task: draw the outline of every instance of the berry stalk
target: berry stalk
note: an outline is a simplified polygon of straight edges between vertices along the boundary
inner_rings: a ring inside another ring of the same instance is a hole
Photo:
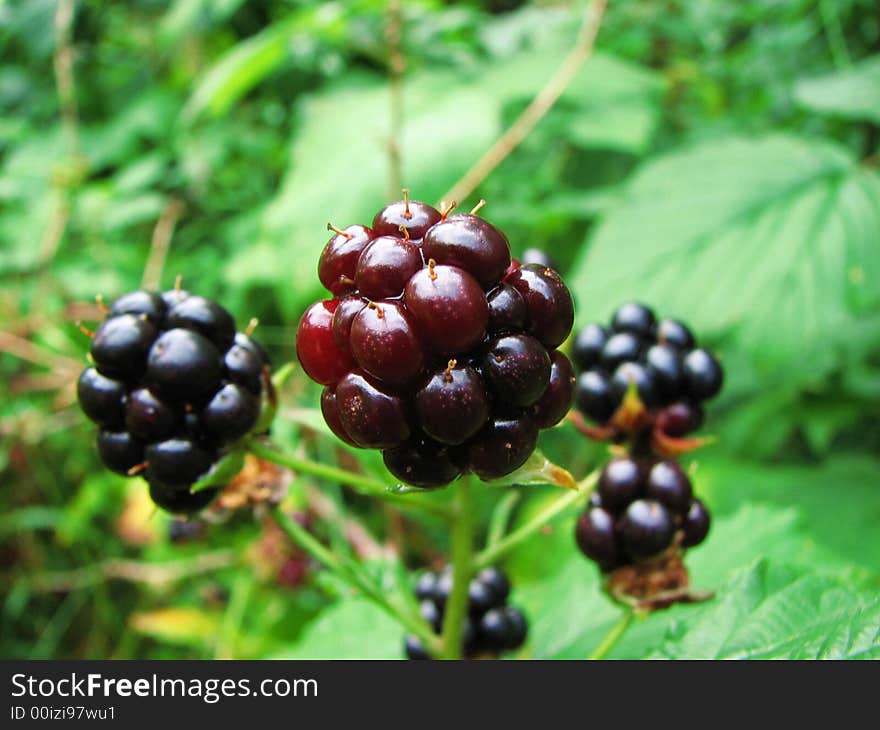
[[[451,518],[449,510],[443,505],[413,499],[411,494],[407,496],[397,495],[388,491],[390,485],[368,476],[280,451],[277,446],[257,439],[249,439],[246,445],[249,452],[260,458],[290,469],[301,474],[307,474],[349,486],[376,497],[425,512],[444,519]]]
[[[579,482],[577,490],[565,493],[523,525],[488,546],[475,556],[473,563],[474,570],[478,570],[496,563],[516,547],[536,533],[557,516],[571,507],[581,504],[591,493],[598,479],[598,470],[592,472]]]
[[[627,609],[613,626],[592,653],[589,658],[591,660],[599,660],[604,659],[607,655],[616,645],[625,633],[631,624],[635,616],[635,611],[631,609]]]
[[[462,641],[468,605],[468,590],[473,571],[473,524],[472,515],[473,509],[470,490],[471,486],[469,478],[465,477],[455,485],[455,502],[456,512],[452,530],[452,565],[453,585],[447,604],[442,629],[441,657],[445,659],[462,659]]]

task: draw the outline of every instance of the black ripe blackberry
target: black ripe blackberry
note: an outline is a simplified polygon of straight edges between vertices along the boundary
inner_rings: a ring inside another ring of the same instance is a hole
[[[296,341],[297,355],[306,375],[325,387],[320,406],[327,424],[340,439],[351,445],[382,450],[386,467],[398,480],[419,488],[441,487],[468,471],[485,480],[497,479],[522,467],[536,447],[538,431],[556,425],[570,409],[574,390],[574,371],[566,356],[556,349],[571,332],[574,305],[567,287],[545,259],[522,265],[512,260],[506,235],[475,214],[444,214],[407,196],[377,213],[370,227],[359,225],[335,230],[319,259],[318,276],[333,297],[309,306],[299,324]]]
[[[521,648],[527,636],[527,622],[522,612],[517,608],[506,603],[511,589],[508,579],[498,568],[491,567],[482,570],[473,577],[468,586],[468,604],[462,640],[462,657],[469,658],[486,655],[496,656],[503,652]],[[436,634],[441,635],[446,602],[452,589],[452,573],[448,567],[438,572],[426,572],[419,577],[415,589],[421,615]],[[406,656],[411,659],[430,659],[429,655],[421,641],[413,635],[405,637],[404,648]]]
[[[666,554],[671,550],[696,546],[706,537],[709,527],[709,514],[704,504],[694,497],[690,479],[675,460],[621,456],[609,461],[600,473],[597,489],[575,527],[576,543],[585,556],[596,562],[604,573],[632,563],[649,562]]]
[[[247,334],[236,332],[232,315],[216,302],[174,288],[164,293],[137,291],[122,295],[110,306],[93,339],[89,355],[94,364],[83,371],[76,388],[82,411],[102,428],[97,438],[98,453],[106,466],[119,474],[144,476],[150,485],[150,496],[158,506],[170,512],[188,514],[202,509],[218,494],[216,487],[192,493],[190,486],[209,471],[230,446],[253,429],[259,418],[269,360],[263,348]]]
[[[598,324],[588,324],[576,334],[573,346],[573,360],[579,371],[574,398],[577,410],[596,425],[590,432],[598,437],[611,438],[620,433],[638,433],[652,427],[665,438],[681,438],[699,428],[703,419],[702,402],[716,396],[723,384],[723,371],[717,359],[705,349],[698,349],[693,333],[684,323],[673,319],[657,319],[654,312],[644,304],[629,302],[614,311],[608,328]],[[634,390],[644,410],[637,418],[622,407],[626,394]]]

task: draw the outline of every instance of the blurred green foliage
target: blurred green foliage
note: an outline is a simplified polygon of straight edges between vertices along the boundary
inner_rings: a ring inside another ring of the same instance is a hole
[[[389,100],[386,2],[298,0],[137,0],[133,2],[27,0],[0,4],[0,554],[0,651],[4,657],[399,657],[401,629],[316,568],[292,589],[282,578],[296,552],[259,520],[242,513],[179,544],[169,542],[169,518],[149,511],[142,483],[102,472],[92,447],[93,431],[73,406],[73,384],[88,346],[74,321],[95,319],[94,294],[110,299],[139,285],[148,260],[171,232],[161,285],[182,274],[186,287],[222,300],[242,324],[254,315],[277,364],[292,359],[295,325],[304,307],[319,295],[314,263],[326,239],[325,223],[366,222],[390,196],[389,137],[394,134],[402,156],[404,182],[415,197],[436,202],[539,91],[573,43],[584,7],[581,2],[404,2],[403,114],[392,122]],[[581,323],[605,318],[616,304],[633,297],[687,320],[723,358],[729,380],[707,421],[718,442],[696,456],[696,485],[718,517],[709,541],[688,558],[696,586],[717,589],[713,602],[664,611],[636,624],[610,655],[624,657],[880,657],[880,425],[880,13],[874,0],[611,0],[595,53],[551,112],[461,207],[486,197],[485,216],[506,230],[516,253],[533,246],[546,248],[571,283]],[[570,513],[519,549],[506,565],[532,625],[528,657],[586,657],[616,619],[617,609],[600,593],[598,573],[572,549]],[[291,501],[305,511],[314,486],[329,498],[335,517],[316,521],[316,533],[346,550],[339,523],[347,514],[395,545],[411,569],[443,558],[447,538],[442,523],[316,480],[297,478],[290,485]],[[293,449],[388,478],[374,454],[354,453],[328,438],[315,419],[316,389],[296,373],[286,389],[274,437]],[[603,452],[563,427],[541,436],[544,452],[582,477]],[[522,522],[556,492],[530,486],[514,515]],[[392,585],[400,576],[400,561],[388,558],[369,564]],[[502,492],[485,488],[478,499],[482,525]]]

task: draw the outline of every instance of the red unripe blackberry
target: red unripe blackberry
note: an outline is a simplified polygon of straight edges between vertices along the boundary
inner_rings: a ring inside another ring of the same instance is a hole
[[[471,366],[458,366],[455,361],[450,361],[447,367],[434,373],[427,382],[415,395],[416,412],[422,429],[432,438],[442,443],[454,445],[464,443],[482,428],[490,415],[490,405],[483,381],[479,374]]]
[[[538,402],[534,405],[532,413],[539,428],[544,429],[552,427],[561,421],[571,408],[574,392],[574,386],[576,381],[573,368],[567,357],[558,350],[550,352],[551,368],[549,384]]]
[[[406,402],[400,397],[382,390],[360,373],[348,373],[338,383],[335,390],[336,402],[342,427],[355,443],[364,448],[390,448],[400,445],[410,437],[409,415]]]
[[[339,350],[345,353],[351,353],[351,328],[355,316],[368,305],[369,301],[358,294],[349,294],[339,299],[332,320],[332,327],[334,340]]]
[[[486,332],[489,313],[484,293],[475,279],[464,270],[452,266],[430,265],[414,275],[407,284],[404,293],[405,305],[417,323],[426,347],[441,356],[445,356],[468,351],[480,343]]]
[[[376,215],[373,222],[373,229],[377,235],[385,235],[402,236],[401,228],[405,228],[410,239],[422,239],[427,231],[441,220],[441,214],[433,207],[422,202],[406,200],[390,203]]]
[[[519,407],[526,407],[535,404],[545,392],[550,382],[551,363],[546,349],[535,339],[527,335],[518,334],[501,336],[488,343],[487,351],[481,362],[482,369],[492,390],[501,401]]]
[[[529,312],[528,332],[550,348],[558,347],[567,338],[573,324],[574,310],[570,293],[562,280],[554,270],[534,264],[529,264],[521,267],[508,275],[504,281],[518,291],[525,301]]]
[[[337,346],[333,334],[332,326],[333,316],[338,304],[338,300],[325,300],[314,304],[306,310],[301,319],[297,330],[296,343],[297,356],[306,374],[313,380],[324,385],[332,385],[354,366],[351,357]]]
[[[422,246],[426,260],[433,259],[438,263],[458,267],[468,272],[475,277],[482,287],[488,288],[498,284],[510,264],[510,247],[505,235],[485,220],[475,215],[467,214],[457,214],[449,217],[434,226],[426,233]]]
[[[318,267],[318,274],[322,285],[335,295],[341,295],[354,289],[356,269],[359,256],[366,246],[376,235],[371,229],[360,225],[352,225],[337,233],[327,243],[320,257]]]
[[[496,288],[488,295],[487,299],[489,310],[489,318],[488,329],[490,333],[496,334],[521,331],[525,328],[528,322],[528,310],[524,300],[517,290],[505,283]]]
[[[423,264],[419,247],[410,241],[393,236],[382,236],[369,243],[359,257],[355,277],[356,288],[361,295],[371,299],[382,299],[400,296],[407,282],[413,274],[421,268]]]
[[[421,373],[425,365],[424,349],[416,333],[416,328],[411,316],[402,304],[391,301],[371,302],[353,318],[350,333],[350,346],[353,357],[359,367],[373,377],[392,386],[403,386],[415,380]]]
[[[326,247],[319,266],[322,281],[339,299],[314,304],[304,315],[297,332],[297,354],[307,375],[326,386],[321,399],[322,413],[331,430],[348,444],[385,450],[384,461],[394,476],[415,486],[435,486],[468,470],[486,479],[495,479],[520,467],[535,448],[538,427],[549,427],[563,418],[572,398],[572,370],[564,355],[549,351],[566,337],[571,325],[572,299],[558,275],[544,265],[523,271],[511,260],[505,235],[474,214],[443,217],[432,207],[406,198],[381,210],[355,247],[356,230],[340,233]],[[500,282],[506,275],[519,276],[519,288]]]
[[[358,446],[345,429],[342,423],[335,392],[332,387],[324,387],[321,398],[321,410],[325,421],[333,433],[344,442],[351,446]]]

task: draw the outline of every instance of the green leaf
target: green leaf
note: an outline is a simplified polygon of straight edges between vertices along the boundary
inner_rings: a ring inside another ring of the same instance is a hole
[[[392,619],[370,602],[362,598],[346,598],[326,609],[305,628],[297,644],[276,658],[295,659],[336,659],[343,657],[350,659],[386,659],[401,658],[404,630]]]
[[[535,450],[524,465],[508,475],[485,483],[489,486],[496,486],[501,487],[517,485],[527,486],[542,485],[550,485],[562,487],[568,489],[577,489],[577,483],[567,470],[553,463],[539,450]]]
[[[880,606],[868,596],[858,593],[827,577],[773,571],[765,560],[738,572],[711,606],[707,605],[682,637],[664,643],[656,657],[700,659],[863,659],[880,658]]]
[[[578,319],[580,323],[606,318],[617,304],[630,298],[649,302],[666,315],[684,317],[709,341],[723,342],[722,357],[733,352],[738,358],[728,386],[729,396],[774,394],[777,399],[811,385],[841,366],[845,350],[857,341],[862,359],[880,345],[880,326],[863,327],[880,309],[880,248],[876,232],[880,229],[880,175],[860,168],[849,153],[833,144],[774,134],[758,139],[732,138],[701,144],[647,163],[633,178],[621,200],[606,216],[573,270],[570,284],[578,302]]]
[[[800,80],[795,86],[794,97],[803,106],[813,111],[854,120],[868,120],[880,124],[880,55],[874,55],[859,62],[851,68],[818,77]]]
[[[221,58],[204,76],[190,98],[183,112],[184,121],[191,122],[206,111],[215,116],[223,114],[243,95],[279,66],[288,54],[287,47],[291,34],[299,29],[296,22],[280,22],[272,25],[236,45]]]

